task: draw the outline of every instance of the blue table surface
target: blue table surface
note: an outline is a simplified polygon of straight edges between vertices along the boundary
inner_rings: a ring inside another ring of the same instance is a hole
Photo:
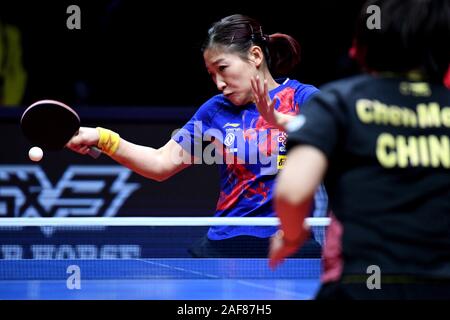
[[[6,300],[27,299],[48,300],[68,300],[76,299],[95,300],[108,300],[112,299],[127,300],[296,300],[312,299],[320,284],[319,282],[321,267],[320,259],[288,259],[274,271],[269,268],[267,259],[123,259],[99,260],[0,260],[0,299]],[[74,269],[78,270],[79,290],[68,283],[74,280]]]

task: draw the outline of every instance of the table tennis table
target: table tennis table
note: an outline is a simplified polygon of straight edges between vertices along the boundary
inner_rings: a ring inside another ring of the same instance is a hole
[[[320,259],[288,259],[274,271],[269,268],[267,259],[203,259],[179,258],[157,259],[146,259],[38,260],[31,259],[9,260],[0,260],[0,299],[7,300],[136,300],[303,300],[312,299],[319,286],[321,263]],[[75,271],[77,273],[78,288],[71,286],[69,282],[74,280]]]

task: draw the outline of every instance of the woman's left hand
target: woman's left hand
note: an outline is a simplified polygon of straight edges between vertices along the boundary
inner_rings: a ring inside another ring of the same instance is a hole
[[[279,99],[276,97],[272,100],[269,95],[268,84],[266,79],[261,83],[260,79],[258,75],[251,78],[251,82],[253,94],[257,108],[263,118],[272,126],[284,131],[285,129],[285,125],[294,117],[292,116],[283,114],[275,110],[275,105]]]
[[[272,126],[279,127],[279,124],[277,118],[277,114],[278,112],[274,109],[277,101],[276,97],[273,101],[270,97],[268,93],[268,84],[266,79],[261,83],[259,76],[251,77],[251,82],[253,94],[255,101],[256,107],[257,105],[258,110],[264,119]]]

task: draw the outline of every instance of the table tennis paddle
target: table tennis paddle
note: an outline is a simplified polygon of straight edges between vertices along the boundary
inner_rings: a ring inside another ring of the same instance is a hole
[[[39,147],[44,150],[54,151],[63,149],[73,136],[76,135],[80,127],[80,119],[78,115],[73,109],[61,102],[53,100],[40,100],[29,106],[23,113],[20,122],[21,128],[24,135],[32,144]],[[98,158],[102,152],[95,147],[91,147],[88,154],[94,158]]]

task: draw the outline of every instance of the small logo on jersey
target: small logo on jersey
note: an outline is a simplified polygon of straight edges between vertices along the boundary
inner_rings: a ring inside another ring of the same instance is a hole
[[[228,123],[230,122],[226,123],[223,127],[224,128],[231,127],[236,128],[240,126],[240,123]]]
[[[287,135],[284,131],[280,131],[278,138],[279,146],[279,151],[285,153],[286,151],[286,147]]]
[[[277,169],[282,169],[284,166],[284,164],[286,160],[286,156],[284,155],[278,155],[277,158]]]
[[[224,144],[228,147],[229,147],[234,144],[235,138],[235,134],[230,132],[229,134],[228,132],[224,140]]]
[[[226,148],[225,151],[227,153],[236,153],[238,152],[238,148]]]
[[[286,128],[288,132],[292,132],[297,130],[301,128],[305,123],[306,121],[306,117],[303,115],[298,115],[287,124]]]
[[[407,95],[427,97],[431,95],[431,90],[429,84],[424,82],[401,82],[399,86],[399,90],[402,95]]]

